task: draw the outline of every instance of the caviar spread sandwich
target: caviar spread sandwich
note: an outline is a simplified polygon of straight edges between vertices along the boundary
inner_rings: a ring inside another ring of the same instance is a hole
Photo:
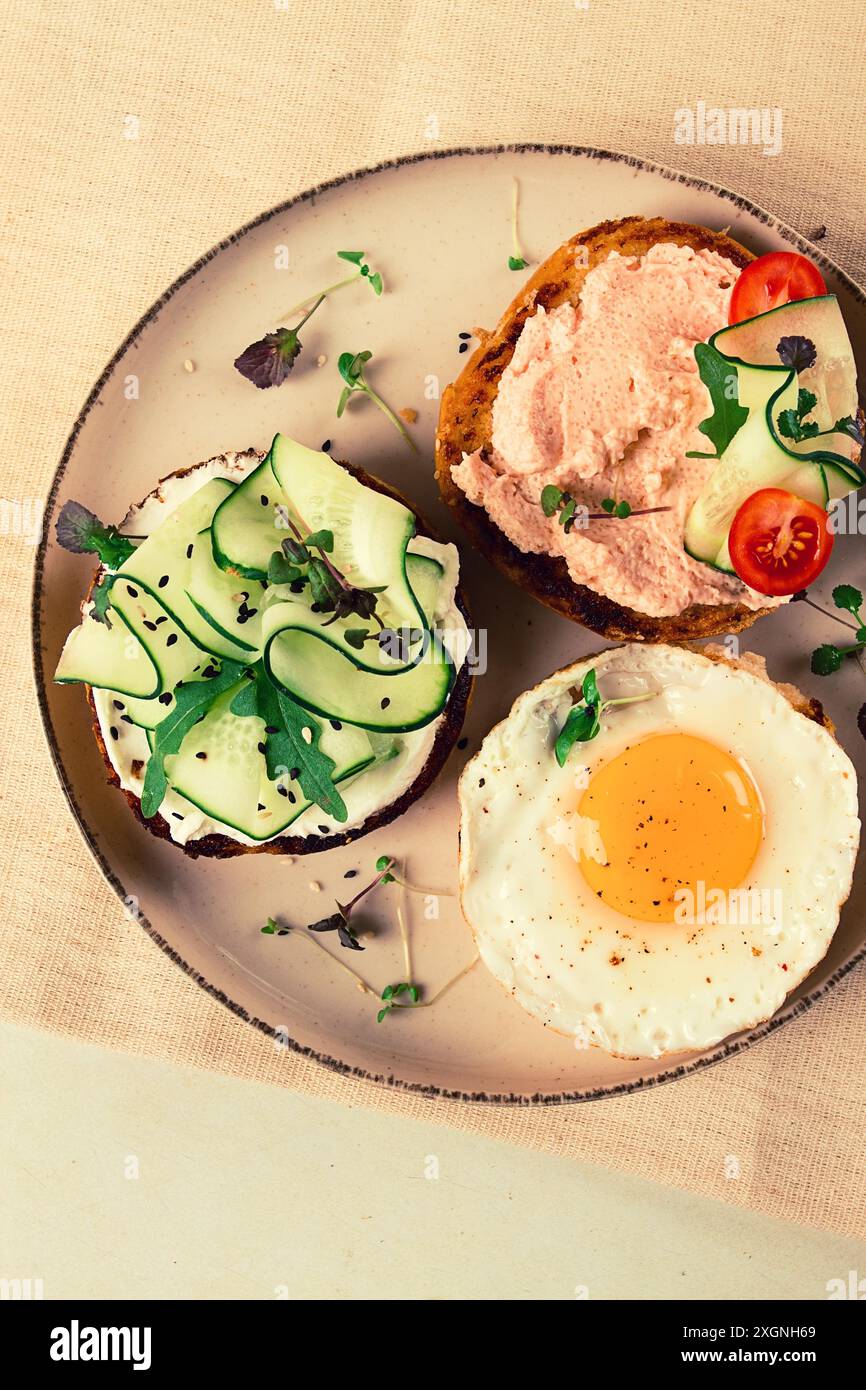
[[[479,549],[510,577],[552,608],[610,638],[677,641],[741,629],[806,586],[824,566],[833,543],[830,504],[866,481],[859,465],[863,439],[853,355],[840,308],[815,267],[804,256],[780,251],[756,259],[727,235],[685,224],[635,217],[599,225],[565,242],[534,274],[443,395],[437,444],[437,478],[441,492]]]
[[[412,508],[378,480],[278,434],[269,453],[229,453],[169,476],[116,527],[103,525],[79,503],[66,503],[58,523],[58,540],[69,549],[96,553],[102,563],[57,666],[56,681],[85,683],[92,708],[94,732],[114,781],[152,833],[182,845],[187,853],[228,856],[253,850],[300,854],[346,842],[400,815],[433,781],[459,734],[470,688],[466,612],[458,590],[457,549],[434,539]]]

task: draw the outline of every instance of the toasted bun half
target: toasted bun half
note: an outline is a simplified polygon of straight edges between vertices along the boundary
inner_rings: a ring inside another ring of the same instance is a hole
[[[440,492],[476,548],[504,574],[547,606],[613,641],[680,642],[744,629],[770,608],[752,610],[740,604],[694,605],[676,616],[650,617],[572,581],[563,558],[521,552],[490,519],[484,509],[470,502],[451,477],[451,470],[465,455],[491,443],[493,405],[503,371],[509,363],[525,322],[541,305],[548,311],[568,301],[577,305],[587,272],[614,252],[640,258],[657,242],[715,251],[742,269],[755,257],[727,235],[698,226],[655,218],[630,217],[600,224],[569,239],[544,262],[516,296],[492,333],[486,333],[458,379],[445,390],[442,398],[436,445],[436,476]],[[585,248],[581,267],[576,266],[578,249]]]
[[[220,833],[210,834],[181,846],[172,840],[168,823],[159,813],[149,820],[142,815],[139,798],[131,790],[121,789],[136,819],[157,838],[169,841],[190,857],[228,858],[247,853],[263,853],[299,856],[345,845],[389,824],[408,810],[424,793],[438,776],[459,736],[471,696],[472,676],[468,661],[460,669],[443,713],[427,760],[412,784],[394,801],[370,814],[363,823],[338,834],[301,836],[282,835],[274,840],[254,845],[246,845]],[[441,539],[403,495],[359,467],[340,460],[340,465],[365,486],[397,500],[415,514],[418,534],[434,541]],[[92,730],[105,764],[108,782],[120,789],[120,780],[111,762],[99,722],[91,687],[85,687],[92,718]],[[462,590],[457,589],[456,605],[469,624],[470,615]],[[179,470],[160,480],[160,486],[171,478],[186,476],[205,465],[201,464]],[[263,456],[255,450],[235,456],[260,460]],[[91,584],[91,592],[99,577],[98,569]]]

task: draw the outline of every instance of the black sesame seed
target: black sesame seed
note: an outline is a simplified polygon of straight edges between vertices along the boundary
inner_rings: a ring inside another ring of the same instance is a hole
[[[278,785],[277,788],[278,793],[284,797],[289,795],[288,791],[283,785]]]
[[[251,608],[246,610],[245,616],[247,619],[252,618],[259,611],[255,608]]]
[[[121,700],[114,699],[112,703],[115,709],[122,710],[124,709],[124,704]]]
[[[321,823],[318,827],[319,832],[324,835],[328,833],[329,829],[328,825],[321,825]]]
[[[290,789],[287,793],[289,799],[291,804],[296,804],[296,796]]]
[[[468,745],[468,738],[463,736],[458,742],[456,747],[460,750],[464,750]]]
[[[173,697],[171,692],[163,692],[158,698],[160,703],[166,705],[170,703]]]
[[[178,638],[176,633],[173,633],[168,636],[166,644],[168,646],[172,646],[177,642]]]
[[[264,754],[266,750],[265,742],[259,742],[257,746],[259,752]]]
[[[158,588],[164,588],[169,582],[169,575],[164,575],[159,578],[158,584]]]
[[[301,593],[304,587],[304,580],[295,580],[290,585],[290,591],[296,594]]]
[[[192,558],[194,546],[191,542],[187,548],[186,554],[188,558]]]
[[[143,620],[143,626],[150,631],[156,631],[157,626],[156,622],[148,620]]]
[[[202,760],[206,760],[207,756],[206,751],[200,751],[195,754],[197,759]]]
[[[344,874],[344,879],[350,879],[356,877],[359,870],[355,869],[348,869]]]
[[[134,723],[133,719],[128,714],[121,715],[121,721],[131,725]]]
[[[266,734],[273,735],[279,732],[278,728],[276,726],[266,725],[265,730]]]
[[[480,778],[478,784],[479,788],[483,788],[485,785],[485,778]]]
[[[138,598],[138,591],[128,584],[127,583],[126,587],[128,595],[133,598]]]
[[[182,813],[172,812],[172,816],[177,819],[181,820],[184,818]]]
[[[462,341],[459,346],[459,352],[462,353],[468,351],[469,346],[468,342]]]
[[[115,726],[111,726],[110,731],[111,737],[116,740],[119,738],[119,731]]]
[[[266,809],[264,804],[262,803],[258,803],[257,807],[258,811],[263,811]]]
[[[342,727],[343,727],[341,722],[332,718],[329,722],[332,728],[336,731],[341,731]]]
[[[289,776],[291,780],[296,780],[299,776],[299,768],[294,768],[289,771]]]
[[[391,702],[388,697],[383,697],[380,702],[380,706],[383,710],[387,709]]]
[[[470,340],[472,335],[469,332],[463,331],[458,334],[459,339],[466,341]]]
[[[325,453],[329,452],[332,446],[332,441],[327,438],[321,446],[321,452]]]
[[[267,507],[270,505],[268,497],[264,493],[260,497],[260,502],[263,507]]]
[[[167,616],[163,615],[155,620],[155,624],[157,627],[168,620]]]

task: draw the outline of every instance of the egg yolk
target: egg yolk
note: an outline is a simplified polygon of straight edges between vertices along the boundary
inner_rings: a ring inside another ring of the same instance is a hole
[[[763,836],[763,808],[758,790],[746,767],[721,748],[697,736],[680,733],[654,736],[626,749],[594,773],[580,801],[578,812],[596,823],[605,854],[604,864],[581,851],[579,865],[592,891],[610,907],[631,918],[651,922],[672,922],[682,897],[674,896],[682,889],[697,894],[699,882],[709,890],[731,891],[742,884],[753,863]]]

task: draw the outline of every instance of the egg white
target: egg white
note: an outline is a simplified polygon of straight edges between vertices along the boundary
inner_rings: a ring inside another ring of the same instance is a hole
[[[460,888],[463,909],[486,965],[517,1002],[548,1026],[588,1045],[625,1057],[651,1057],[708,1047],[771,1016],[827,951],[850,888],[859,841],[856,772],[832,734],[796,710],[779,688],[749,670],[681,648],[629,644],[574,663],[519,697],[506,719],[492,730],[460,778]],[[765,804],[764,838],[742,889],[762,891],[783,910],[769,920],[691,925],[641,922],[620,914],[594,895],[576,862],[581,843],[592,849],[595,827],[576,814],[587,776],[641,739],[676,732],[691,734],[724,748],[749,769]],[[610,710],[595,741],[575,746],[563,769],[555,761],[553,745],[584,675],[594,667],[604,698],[655,691],[652,699]]]

